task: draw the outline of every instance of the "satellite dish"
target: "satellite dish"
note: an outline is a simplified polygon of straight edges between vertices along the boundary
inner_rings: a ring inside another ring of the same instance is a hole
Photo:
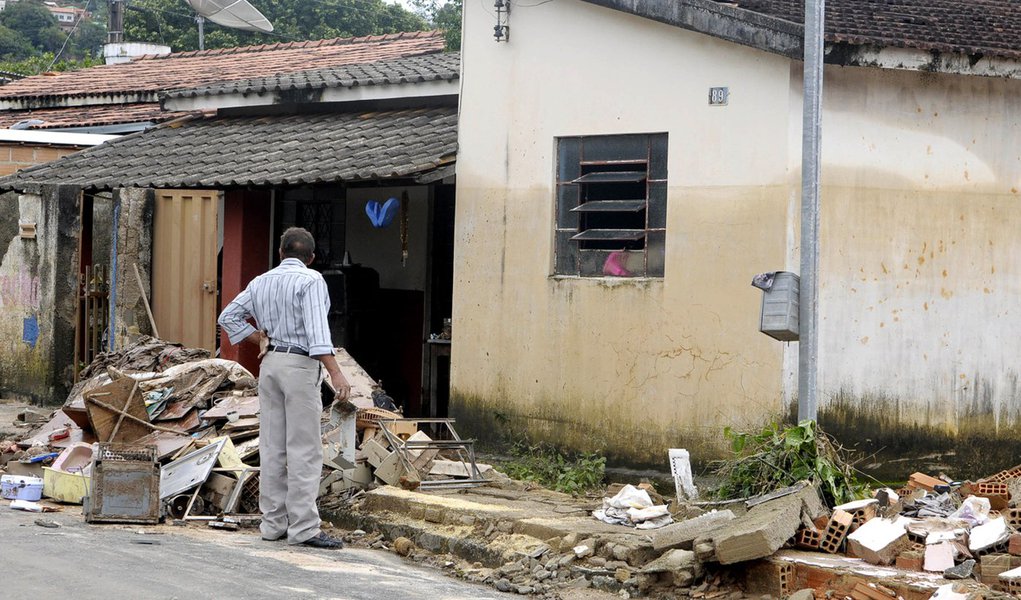
[[[205,18],[224,27],[256,32],[272,32],[274,28],[271,22],[257,9],[246,0],[186,0],[201,18]]]

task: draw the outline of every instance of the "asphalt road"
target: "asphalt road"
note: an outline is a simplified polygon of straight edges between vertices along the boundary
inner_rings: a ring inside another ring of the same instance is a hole
[[[200,599],[348,599],[353,600],[468,599],[495,600],[509,597],[490,588],[466,584],[437,571],[422,568],[386,551],[347,548],[337,551],[290,547],[284,542],[264,542],[254,531],[222,532],[200,527],[97,525],[84,524],[79,507],[66,507],[65,512],[41,514],[13,511],[6,500],[0,502],[0,597],[41,600]],[[35,525],[36,519],[55,520],[61,527],[52,529]]]

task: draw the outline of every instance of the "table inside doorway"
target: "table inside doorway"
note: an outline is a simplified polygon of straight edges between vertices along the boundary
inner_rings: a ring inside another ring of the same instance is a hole
[[[427,417],[438,417],[437,410],[438,412],[437,380],[439,369],[438,358],[444,356],[449,358],[451,354],[451,340],[447,339],[427,339],[429,363],[428,384],[429,412]]]

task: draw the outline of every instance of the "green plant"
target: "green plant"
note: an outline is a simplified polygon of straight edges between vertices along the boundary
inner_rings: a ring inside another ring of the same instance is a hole
[[[502,465],[502,469],[510,478],[527,481],[531,481],[560,492],[578,494],[601,487],[605,474],[606,458],[593,453],[582,453],[574,455],[567,455],[554,446],[544,443],[533,444],[523,441],[516,441],[510,448],[513,458]]]
[[[812,482],[821,492],[825,501],[832,506],[864,497],[869,491],[868,485],[859,480],[858,473],[848,461],[848,453],[826,434],[819,430],[815,421],[805,420],[794,426],[784,428],[775,421],[758,432],[737,432],[726,427],[724,434],[730,442],[734,457],[717,463],[715,471],[723,480],[716,493],[720,499],[742,498],[768,492],[805,480]]]

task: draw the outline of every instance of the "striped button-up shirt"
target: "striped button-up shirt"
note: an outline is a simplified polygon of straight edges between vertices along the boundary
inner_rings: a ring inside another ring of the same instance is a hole
[[[237,344],[257,330],[246,320],[253,317],[259,328],[266,332],[272,344],[282,346],[296,346],[308,351],[310,356],[331,355],[333,350],[327,318],[330,303],[327,286],[321,274],[307,267],[300,259],[286,258],[275,268],[255,278],[223,311],[217,321],[227,334],[232,344]]]

